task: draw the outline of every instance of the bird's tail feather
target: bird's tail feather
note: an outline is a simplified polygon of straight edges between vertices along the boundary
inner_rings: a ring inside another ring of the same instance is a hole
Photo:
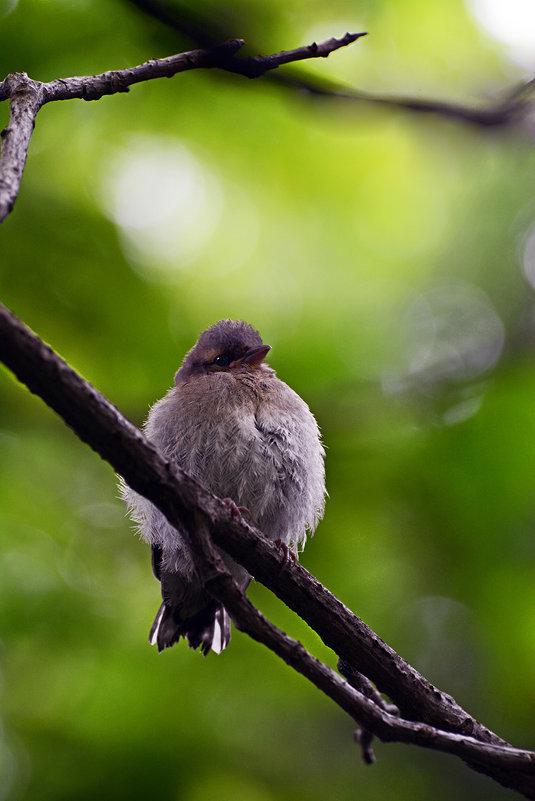
[[[231,634],[230,618],[226,610],[221,606],[214,603],[207,606],[195,615],[185,619],[180,617],[180,610],[175,607],[162,603],[155,618],[149,634],[149,641],[151,645],[157,645],[159,652],[175,644],[182,637],[187,639],[190,647],[194,649],[199,648],[205,657],[211,650],[219,654],[228,646]]]
[[[219,606],[215,612],[214,623],[214,633],[212,641],[211,648],[215,653],[220,654],[229,644],[231,636],[231,626],[229,614],[224,607]]]

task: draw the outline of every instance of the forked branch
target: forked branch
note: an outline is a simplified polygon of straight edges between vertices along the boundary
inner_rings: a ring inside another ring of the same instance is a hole
[[[14,73],[7,76],[0,84],[0,101],[10,99],[10,117],[8,125],[1,133],[2,142],[0,160],[0,223],[4,220],[11,211],[18,195],[36,116],[43,105],[57,100],[82,99],[90,101],[120,92],[127,92],[132,85],[157,78],[170,77],[182,72],[198,69],[219,68],[234,71],[251,78],[258,78],[266,72],[293,61],[320,57],[324,58],[334,51],[350,44],[366,34],[363,33],[346,34],[340,39],[332,38],[320,44],[315,43],[289,51],[283,51],[272,55],[241,59],[235,59],[236,54],[244,43],[242,39],[231,39],[218,46],[186,52],[160,59],[152,59],[135,67],[109,71],[97,75],[59,79],[46,83],[33,80],[25,73]]]

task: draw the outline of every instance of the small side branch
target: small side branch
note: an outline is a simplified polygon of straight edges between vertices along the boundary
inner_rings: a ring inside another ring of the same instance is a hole
[[[347,33],[339,39],[333,37],[319,44],[315,43],[289,51],[283,51],[274,55],[231,59],[226,63],[220,65],[222,69],[239,74],[252,79],[262,76],[267,72],[275,69],[284,64],[312,58],[326,58],[333,52],[354,42],[358,39],[367,35],[364,31],[360,33]]]

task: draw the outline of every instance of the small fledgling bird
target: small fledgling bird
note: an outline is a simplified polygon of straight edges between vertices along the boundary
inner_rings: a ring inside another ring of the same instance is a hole
[[[248,509],[248,519],[272,541],[279,541],[296,553],[299,545],[303,546],[308,532],[313,533],[324,509],[325,494],[324,453],[317,424],[306,403],[264,363],[269,348],[252,326],[242,321],[221,320],[202,333],[175,376],[174,386],[151,409],[144,427],[145,434],[164,454],[216,495]],[[122,492],[131,518],[137,523],[142,537],[151,544],[153,573],[160,582],[163,601],[153,624],[149,640],[161,651],[185,637],[193,649],[199,648],[205,656],[211,649],[219,653],[228,645],[230,638],[230,619],[225,609],[206,592],[196,572],[186,537],[171,525],[155,506],[125,486]],[[251,578],[247,571],[223,553],[226,565],[244,590]]]

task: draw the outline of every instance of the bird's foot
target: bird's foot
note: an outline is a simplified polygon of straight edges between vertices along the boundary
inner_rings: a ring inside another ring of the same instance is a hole
[[[223,501],[230,509],[233,516],[238,517],[241,515],[250,516],[250,512],[248,508],[243,506],[237,506],[235,502],[230,498],[224,498]]]
[[[282,568],[286,566],[296,562],[296,555],[280,538],[276,540],[275,539],[274,544],[279,548],[283,555]]]

